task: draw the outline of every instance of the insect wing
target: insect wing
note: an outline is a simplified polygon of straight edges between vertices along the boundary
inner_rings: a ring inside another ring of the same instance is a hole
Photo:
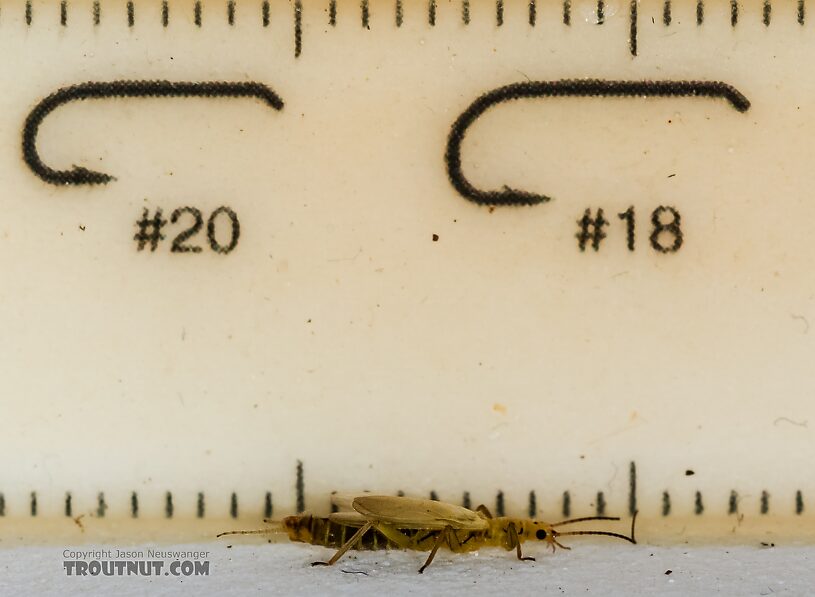
[[[331,522],[347,526],[356,527],[362,527],[368,520],[367,518],[358,512],[353,511],[351,512],[337,512],[329,514],[329,519]]]
[[[423,499],[387,496],[361,496],[353,500],[353,508],[368,520],[385,522],[402,529],[417,529],[440,530],[448,526],[458,530],[484,530],[490,525],[483,516],[471,510],[452,504]]]
[[[353,502],[356,497],[367,495],[367,492],[350,493],[348,492],[332,492],[330,499],[331,504],[335,512],[355,512],[353,506]]]

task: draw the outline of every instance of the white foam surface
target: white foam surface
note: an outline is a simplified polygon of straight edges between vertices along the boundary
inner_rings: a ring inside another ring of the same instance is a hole
[[[310,561],[330,556],[329,550],[301,545],[241,545],[213,544],[160,547],[164,549],[201,549],[210,550],[210,576],[194,578],[152,577],[67,577],[63,567],[63,547],[23,547],[0,550],[0,594],[7,595],[102,595],[253,594],[276,595],[460,595],[523,595],[534,594],[559,595],[807,595],[815,589],[815,548],[786,546],[667,547],[576,544],[571,552],[530,552],[539,558],[535,563],[519,563],[512,554],[491,550],[461,556],[442,552],[423,575],[416,574],[425,554],[410,552],[365,552],[344,558],[334,568],[310,567]]]

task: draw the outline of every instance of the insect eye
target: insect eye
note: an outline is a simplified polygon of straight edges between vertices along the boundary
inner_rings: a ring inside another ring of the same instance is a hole
[[[535,535],[538,540],[543,540],[547,537],[547,533],[544,529],[541,529],[537,530]]]

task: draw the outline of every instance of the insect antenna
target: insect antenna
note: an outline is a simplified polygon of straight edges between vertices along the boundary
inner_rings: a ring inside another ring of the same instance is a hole
[[[634,544],[636,544],[636,540],[632,537],[627,536],[619,533],[610,532],[606,531],[572,531],[570,532],[559,532],[558,537],[569,535],[600,535],[613,537],[622,539]]]
[[[583,517],[565,520],[553,524],[550,526],[555,527],[579,522],[590,521],[604,520],[611,521],[620,521],[620,517],[594,516],[588,517]]]
[[[633,544],[637,543],[635,536],[635,525],[638,511],[633,514],[630,535],[628,536],[618,533],[607,531],[581,530],[573,531],[557,532],[557,536],[578,535],[596,535],[607,536],[621,539],[629,542]],[[610,520],[619,520],[619,518],[595,517],[594,518],[580,519],[575,520],[589,520],[593,519]]]

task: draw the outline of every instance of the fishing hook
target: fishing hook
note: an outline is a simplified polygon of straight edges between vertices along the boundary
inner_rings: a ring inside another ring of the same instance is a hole
[[[255,97],[276,110],[282,110],[284,102],[269,86],[255,82],[175,82],[163,80],[124,80],[108,82],[89,82],[62,88],[43,99],[28,113],[23,129],[22,144],[23,158],[31,170],[45,182],[57,185],[105,184],[114,180],[113,176],[74,165],[71,170],[58,170],[50,167],[43,162],[36,147],[37,136],[41,125],[45,118],[59,107],[70,102],[94,99],[148,97],[154,98],[203,97],[207,98],[224,97]]]
[[[592,79],[577,80],[567,80],[525,82],[512,84],[494,89],[480,96],[456,119],[450,130],[445,154],[448,176],[452,185],[463,197],[480,205],[535,205],[549,201],[552,197],[504,186],[502,190],[485,191],[474,186],[463,174],[461,159],[461,145],[470,126],[490,108],[502,103],[521,99],[551,97],[693,97],[724,98],[736,111],[745,112],[750,108],[750,102],[743,94],[731,85],[717,81],[623,81]]]

